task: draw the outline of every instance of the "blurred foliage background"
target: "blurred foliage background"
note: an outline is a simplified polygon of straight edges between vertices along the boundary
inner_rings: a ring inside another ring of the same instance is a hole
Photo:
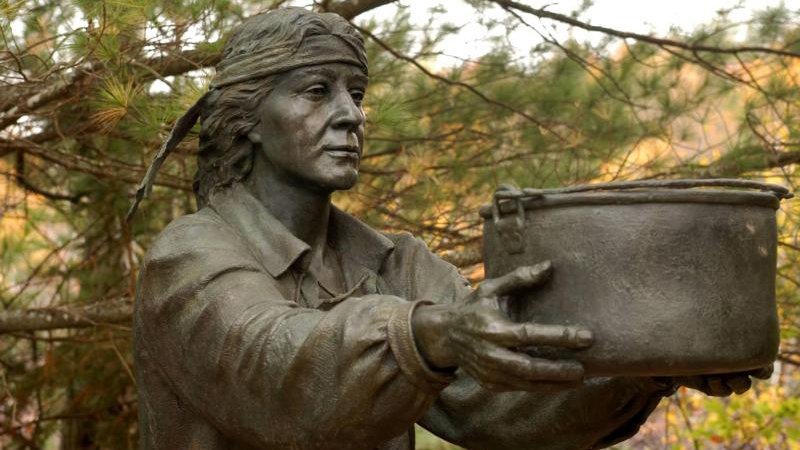
[[[153,194],[130,224],[123,220],[135,188],[154,153],[176,120],[205,90],[226,34],[248,15],[290,4],[341,13],[364,31],[369,47],[371,78],[367,100],[368,138],[358,187],[336,195],[336,203],[379,230],[410,230],[476,282],[481,279],[481,221],[476,211],[503,181],[534,187],[552,187],[599,181],[686,177],[742,177],[781,183],[795,189],[800,151],[800,5],[768,1],[747,20],[732,20],[737,2],[697,29],[672,31],[663,36],[639,35],[594,24],[586,13],[590,1],[560,15],[542,1],[472,0],[427,1],[357,0],[305,2],[277,0],[0,0],[0,211],[0,449],[131,449],[137,447],[136,398],[131,366],[130,314],[138,263],[154,237],[171,219],[195,209],[191,183],[195,168],[196,132],[186,139],[162,169]],[[783,343],[773,378],[741,396],[716,400],[685,390],[665,400],[636,437],[617,449],[800,449],[800,325],[798,215],[796,203],[788,200],[779,212],[780,232],[778,298]],[[466,24],[448,22],[448,7],[470,8],[472,20],[493,33],[485,40],[486,51],[473,58],[453,58],[448,43]],[[418,449],[456,448],[420,430]],[[537,38],[527,48],[515,46],[509,36],[522,30]],[[430,19],[421,23],[410,18],[421,11]]]

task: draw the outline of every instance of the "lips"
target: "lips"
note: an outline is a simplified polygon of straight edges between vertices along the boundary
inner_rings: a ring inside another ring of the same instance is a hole
[[[359,150],[357,147],[347,146],[327,146],[322,149],[329,155],[338,158],[359,159]]]

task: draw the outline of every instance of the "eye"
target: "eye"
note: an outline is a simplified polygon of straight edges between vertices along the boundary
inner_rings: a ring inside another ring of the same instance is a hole
[[[309,96],[317,98],[325,96],[328,92],[328,89],[326,85],[318,83],[311,86],[306,89],[303,93]]]
[[[361,105],[363,101],[364,97],[364,93],[361,89],[357,89],[355,90],[351,90],[350,93],[351,97],[357,105]]]

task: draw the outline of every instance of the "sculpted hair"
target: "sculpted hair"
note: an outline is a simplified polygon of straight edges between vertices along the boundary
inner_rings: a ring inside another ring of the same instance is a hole
[[[278,74],[265,78],[241,83],[222,88],[211,94],[208,98],[201,114],[201,125],[199,150],[197,164],[197,171],[194,178],[193,185],[198,208],[204,207],[216,191],[244,179],[251,171],[255,144],[248,139],[247,135],[258,123],[258,105],[272,90]]]
[[[194,178],[193,187],[199,208],[205,206],[217,191],[245,179],[252,170],[255,144],[250,141],[247,135],[258,123],[258,109],[261,102],[272,91],[282,73],[274,73],[250,80],[238,82],[213,89],[205,99],[200,116],[201,126],[197,173]],[[320,14],[300,8],[285,8],[254,16],[237,28],[226,43],[219,67],[234,58],[275,48],[284,47],[297,50],[306,37],[335,34],[353,42],[352,46],[360,48],[356,53],[364,57],[363,63],[366,68],[366,57],[363,51],[363,38],[348,22],[338,15],[328,13]]]

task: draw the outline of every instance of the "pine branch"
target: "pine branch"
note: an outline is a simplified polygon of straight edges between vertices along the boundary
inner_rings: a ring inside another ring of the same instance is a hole
[[[652,174],[646,178],[683,177],[712,178],[725,177],[730,178],[747,176],[749,174],[755,174],[772,169],[781,169],[793,164],[800,164],[800,151],[784,151],[786,152],[765,153],[757,160],[749,159],[743,164],[739,158],[727,159],[723,157],[706,165],[680,165]]]
[[[3,100],[0,104],[0,131],[15,123],[24,115],[37,110],[58,99],[71,95],[75,95],[77,86],[91,74],[102,69],[102,64],[87,62],[76,67],[51,84],[31,87],[28,83],[23,86],[6,88],[1,96]],[[141,79],[145,81],[156,78],[156,73],[163,77],[180,75],[193,70],[215,66],[220,60],[221,56],[219,52],[206,49],[195,49],[144,60],[132,65],[146,66],[152,68]],[[336,2],[328,6],[327,11],[339,14],[349,20],[372,9],[391,3],[397,0],[356,0]]]
[[[119,299],[80,307],[62,308],[42,308],[18,310],[8,310],[0,312],[0,334],[20,332],[40,331],[71,328],[84,328],[108,324],[122,324],[131,322],[133,308],[129,299]]]
[[[0,131],[16,123],[21,116],[37,110],[56,100],[62,99],[79,93],[81,83],[90,78],[91,74],[103,70],[103,65],[99,63],[86,63],[73,69],[51,84],[33,88],[29,85],[8,88],[3,94],[4,99],[14,99],[3,101],[4,110],[0,115]],[[180,75],[190,71],[213,66],[219,62],[221,55],[217,52],[201,49],[174,53],[130,64],[134,66],[145,66],[151,68],[139,79],[144,82],[154,79],[159,75],[163,77]],[[34,95],[30,95],[33,90],[38,92]]]
[[[759,172],[771,169],[780,169],[790,165],[800,163],[800,151],[787,151],[785,152],[765,152],[756,162],[748,158],[743,165],[741,157],[733,160],[720,159],[708,165],[706,171],[706,176],[740,176],[748,173]]]
[[[96,63],[85,63],[65,75],[50,85],[41,87],[37,89],[38,93],[28,97],[29,91],[29,86],[21,92],[16,92],[11,88],[2,95],[6,98],[15,98],[15,101],[5,103],[10,108],[0,113],[0,131],[17,122],[20,117],[28,113],[36,110],[55,100],[62,98],[74,90],[76,85],[86,78],[87,73],[94,71],[98,67]]]
[[[762,53],[795,58],[800,58],[800,53],[787,50],[755,46],[723,47],[695,44],[635,33],[622,31],[610,28],[588,24],[568,16],[533,7],[510,0],[490,0],[507,10],[513,9],[539,17],[553,20],[590,31],[598,32],[624,39],[631,39],[660,46],[677,48],[693,52],[705,52],[725,54],[754,53]]]

